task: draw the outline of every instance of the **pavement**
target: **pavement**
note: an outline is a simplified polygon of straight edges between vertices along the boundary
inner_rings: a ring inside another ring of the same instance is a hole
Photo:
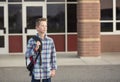
[[[57,54],[57,60],[58,68],[56,72],[56,75],[53,79],[52,77],[52,82],[120,82],[120,52],[116,52],[112,53],[102,53],[100,57],[80,57],[79,59],[75,53],[63,54]],[[30,78],[29,73],[25,67],[25,60],[24,55],[0,55],[0,82],[30,82],[31,76]]]
[[[74,65],[119,65],[120,63],[120,52],[113,52],[111,53],[102,53],[100,57],[78,57],[76,53],[63,53],[65,54],[58,53],[57,56],[57,65],[59,66]],[[22,67],[20,66],[24,67],[25,65],[25,59],[24,55],[0,55],[0,67]]]
[[[52,82],[120,82],[120,65],[76,65],[72,66],[58,66],[58,68],[56,72],[56,75],[53,79],[52,77]],[[0,82],[30,82],[31,78],[28,73],[28,72],[25,67],[0,67]]]

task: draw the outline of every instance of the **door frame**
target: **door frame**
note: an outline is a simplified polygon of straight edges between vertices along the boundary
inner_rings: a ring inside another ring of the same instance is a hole
[[[8,9],[8,8],[6,4],[0,4],[0,7],[3,7],[4,17],[4,27],[5,29],[4,30],[0,30],[0,36],[4,36],[4,48],[0,48],[0,52],[1,50],[0,55],[5,55],[9,54],[8,51],[9,47],[8,42],[8,11],[7,13]],[[4,34],[4,32],[5,32],[5,33]]]
[[[26,22],[27,18],[27,14],[26,11],[27,13],[26,8],[30,6],[31,7],[42,7],[42,17],[46,17],[44,18],[48,17],[46,15],[46,10],[47,12],[46,7],[46,3],[44,2],[32,2],[32,5],[30,2],[26,2],[24,3],[23,4],[22,17],[22,21],[23,25],[22,23],[23,27],[23,53],[27,52],[26,51],[27,41],[27,36],[30,35],[35,35],[36,34],[36,30],[35,29],[31,29],[26,32],[28,33],[25,33],[25,31],[27,24],[27,20]]]

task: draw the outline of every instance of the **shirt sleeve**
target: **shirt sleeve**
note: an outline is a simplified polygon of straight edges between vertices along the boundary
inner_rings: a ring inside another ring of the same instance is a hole
[[[36,54],[34,50],[35,48],[35,42],[32,38],[30,39],[29,40],[27,46],[27,47],[25,55],[27,57],[34,56]]]
[[[51,54],[51,70],[56,70],[57,68],[56,55],[56,51],[54,43],[54,41],[52,41],[52,44],[51,51],[52,49]]]

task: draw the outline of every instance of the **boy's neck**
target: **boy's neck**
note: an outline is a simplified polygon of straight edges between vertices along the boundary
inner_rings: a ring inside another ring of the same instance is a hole
[[[45,34],[41,33],[38,33],[41,38],[44,39],[45,38]]]

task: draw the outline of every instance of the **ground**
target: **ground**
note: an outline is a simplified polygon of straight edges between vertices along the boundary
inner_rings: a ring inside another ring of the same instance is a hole
[[[58,66],[58,70],[56,71],[56,75],[53,79],[52,77],[52,82],[120,82],[120,65],[71,65],[67,66]],[[28,72],[25,67],[0,67],[0,82],[30,82],[30,78],[31,79]]]

